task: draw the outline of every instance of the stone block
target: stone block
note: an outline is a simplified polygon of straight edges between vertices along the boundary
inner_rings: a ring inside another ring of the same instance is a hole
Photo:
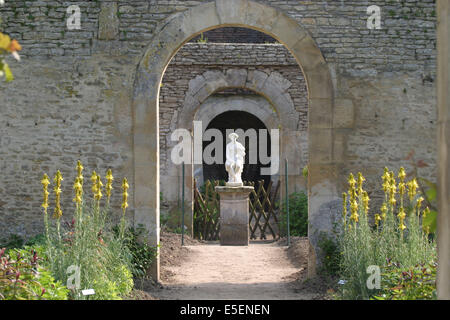
[[[247,13],[248,6],[249,4],[247,0],[216,0],[216,4],[217,14],[219,18],[221,24],[234,24],[232,23],[240,24],[244,24]]]
[[[284,14],[280,14],[277,18],[272,27],[271,32],[275,36],[276,36],[279,41],[289,48],[292,49],[296,43],[300,41],[304,38],[308,36],[307,32],[301,27],[297,21],[291,18]]]
[[[309,120],[309,128],[319,129],[328,128],[332,128],[333,124],[332,101],[329,99],[309,99],[309,114],[308,112]]]
[[[333,120],[335,128],[353,128],[355,121],[355,110],[353,102],[351,99],[336,99],[334,109],[334,118]]]
[[[98,36],[99,40],[114,40],[118,36],[119,32],[119,20],[117,12],[117,2],[102,2],[99,17],[98,26],[99,24]]]
[[[220,241],[221,245],[248,245],[249,241],[249,194],[255,188],[246,186],[240,187],[228,187],[219,186],[215,188],[220,196]]]

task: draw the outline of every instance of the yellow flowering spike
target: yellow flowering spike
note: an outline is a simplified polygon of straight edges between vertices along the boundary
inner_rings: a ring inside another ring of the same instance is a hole
[[[75,191],[75,197],[73,200],[77,205],[81,205],[82,201],[82,186],[80,182],[78,176],[75,180],[75,182],[73,188]]]
[[[398,188],[400,189],[398,190],[401,197],[403,197],[403,196],[406,192],[406,184],[403,182],[399,182]]]
[[[404,168],[402,166],[399,171],[398,177],[402,183],[403,181],[404,183],[404,181],[406,177],[406,173]]]
[[[400,206],[399,211],[398,215],[397,215],[400,221],[403,222],[406,217],[406,215],[405,211],[403,207],[401,207]]]
[[[358,193],[361,194],[363,193],[363,183],[365,180],[365,179],[361,173],[362,172],[358,172]]]
[[[406,226],[402,223],[399,225],[399,229],[402,231],[406,229]]]
[[[82,173],[83,169],[84,169],[80,160],[78,160],[77,163],[77,178],[78,178],[81,185],[83,185],[83,181],[84,179]]]
[[[123,208],[124,212],[125,210],[128,206],[128,201],[127,203],[128,195],[127,190],[129,189],[129,185],[126,178],[123,179],[122,188],[123,192],[122,193],[123,198],[122,201],[122,205],[121,207]]]
[[[112,185],[114,179],[112,173],[111,169],[108,169],[106,176],[107,184],[106,182],[106,187],[105,187],[108,200],[108,202],[111,196],[111,192],[113,188]]]
[[[417,182],[416,178],[413,179],[407,183],[408,187],[408,195],[411,202],[417,194],[417,190],[419,186]]]
[[[367,214],[369,210],[369,203],[370,199],[367,192],[365,190],[363,193],[363,197],[362,199],[365,212]]]
[[[381,217],[384,221],[386,218],[387,211],[387,207],[386,203],[383,203],[383,204],[380,210],[381,210]]]
[[[96,171],[93,171],[92,175],[91,176],[92,185],[91,189],[94,196],[95,198],[95,196],[98,192],[97,187],[97,175]]]
[[[415,207],[420,210],[420,209],[422,205],[422,201],[423,203],[424,199],[423,197],[418,197],[420,198],[417,198],[416,206]]]
[[[351,214],[350,219],[356,223],[359,219],[359,216],[357,212],[358,210],[358,204],[356,200],[352,200],[350,208],[351,208]]]
[[[62,217],[62,212],[60,204],[60,195],[62,191],[61,190],[61,181],[63,181],[63,178],[61,172],[58,170],[56,174],[54,179],[55,185],[54,189],[55,195],[55,206],[53,218],[60,219],[61,215]]]
[[[102,193],[101,191],[103,184],[101,181],[101,177],[98,175],[97,174],[97,179],[95,184],[96,186],[96,192],[94,196],[95,200],[100,201],[100,200],[102,197]]]
[[[43,201],[42,206],[44,209],[46,214],[49,204],[48,203],[48,197],[49,193],[48,190],[48,186],[50,183],[49,179],[46,173],[45,175],[44,173],[43,178],[41,181],[42,186],[43,184]]]
[[[356,184],[356,181],[352,173],[350,173],[348,180],[349,186],[352,188],[354,188]]]
[[[379,223],[382,219],[380,215],[381,214],[375,214],[375,223],[378,228],[379,224]]]
[[[348,181],[349,187],[349,188],[348,192],[350,197],[350,201],[351,201],[355,200],[356,196],[356,191],[355,187],[356,185],[356,181],[352,173],[350,173]]]

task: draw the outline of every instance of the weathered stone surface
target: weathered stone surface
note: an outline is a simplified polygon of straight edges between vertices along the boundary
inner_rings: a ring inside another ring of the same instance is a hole
[[[104,3],[104,1],[101,5],[101,10],[99,16],[99,23],[98,21],[99,27],[98,36],[99,40],[115,40],[119,33],[119,23],[120,23],[118,15],[117,6],[117,2],[110,2]]]
[[[246,186],[240,187],[224,187],[218,186],[214,188],[220,194],[220,241],[221,245],[248,245],[249,241],[249,194],[255,188]]]

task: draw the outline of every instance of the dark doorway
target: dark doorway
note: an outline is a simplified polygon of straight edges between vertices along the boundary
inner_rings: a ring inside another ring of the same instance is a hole
[[[219,115],[212,120],[206,129],[217,129],[221,131],[224,140],[223,143],[223,160],[222,164],[209,164],[203,163],[203,173],[204,181],[209,180],[228,180],[228,175],[225,169],[225,154],[226,144],[230,142],[229,138],[226,135],[226,130],[231,129],[236,130],[241,128],[244,132],[250,129],[254,129],[257,134],[257,150],[257,164],[249,164],[249,155],[250,137],[245,137],[245,146],[246,152],[244,168],[242,175],[242,181],[257,181],[264,180],[265,187],[267,187],[271,179],[271,175],[261,175],[261,168],[266,167],[270,167],[270,163],[262,165],[259,152],[260,138],[260,129],[267,129],[263,122],[253,115],[247,112],[241,111],[228,111]],[[267,134],[267,156],[271,156],[271,151],[270,134]],[[212,141],[203,141],[203,151]]]

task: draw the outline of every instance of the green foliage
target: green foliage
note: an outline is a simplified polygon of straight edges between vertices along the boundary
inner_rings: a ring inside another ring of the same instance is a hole
[[[93,201],[91,205],[82,205],[77,209],[71,222],[60,227],[56,221],[56,227],[50,224],[45,254],[48,258],[48,266],[57,280],[67,283],[73,273],[67,272],[70,266],[78,266],[80,271],[80,288],[70,288],[70,298],[77,299],[113,300],[128,295],[132,288],[132,275],[130,271],[132,267],[132,255],[123,238],[115,234],[112,230],[109,211],[108,207],[101,209],[97,201]],[[85,289],[95,289],[95,296],[85,296],[80,293]]]
[[[17,248],[22,248],[24,244],[24,239],[20,236],[16,234],[10,234],[8,238],[2,239],[0,241],[0,248],[6,248],[6,250]]]
[[[200,37],[197,41],[197,43],[208,43],[208,39],[205,37],[204,36],[202,32],[200,36]]]
[[[157,253],[157,248],[149,246],[146,240],[148,238],[146,228],[140,224],[137,228],[129,227],[125,233],[124,238],[124,242],[131,254],[131,267],[132,273],[134,277],[142,278],[146,277],[147,271],[156,257]]]
[[[25,245],[28,246],[40,246],[45,245],[45,243],[46,239],[44,234],[37,234],[37,235],[33,237],[26,241]]]
[[[307,195],[303,192],[298,192],[290,194],[289,199],[289,208],[290,236],[307,236],[308,232],[308,199]],[[286,206],[284,201],[281,207],[280,222],[280,230],[282,235],[287,235],[287,227]]]
[[[68,296],[68,289],[58,281],[55,281],[50,271],[40,265],[42,258],[38,255],[42,250],[42,248],[27,247],[22,249],[12,249],[5,255],[6,249],[0,250],[0,299],[13,300],[66,300]]]
[[[339,271],[340,261],[340,251],[338,242],[334,239],[326,234],[327,233],[322,232],[319,236],[318,246],[321,252],[321,260],[322,264],[319,272],[327,275],[334,276],[338,275]]]
[[[436,205],[437,197],[437,184],[423,178],[419,178],[418,180],[421,185],[421,189],[424,190],[425,201],[429,205],[430,209],[430,213],[424,218],[423,223],[423,227],[428,229],[430,233],[436,233],[437,215],[437,203]],[[423,185],[427,185],[426,189]]]
[[[413,267],[405,268],[400,267],[397,263],[389,262],[387,266],[383,269],[381,286],[382,290],[371,298],[373,300],[432,300],[436,299],[436,263],[418,264]]]

